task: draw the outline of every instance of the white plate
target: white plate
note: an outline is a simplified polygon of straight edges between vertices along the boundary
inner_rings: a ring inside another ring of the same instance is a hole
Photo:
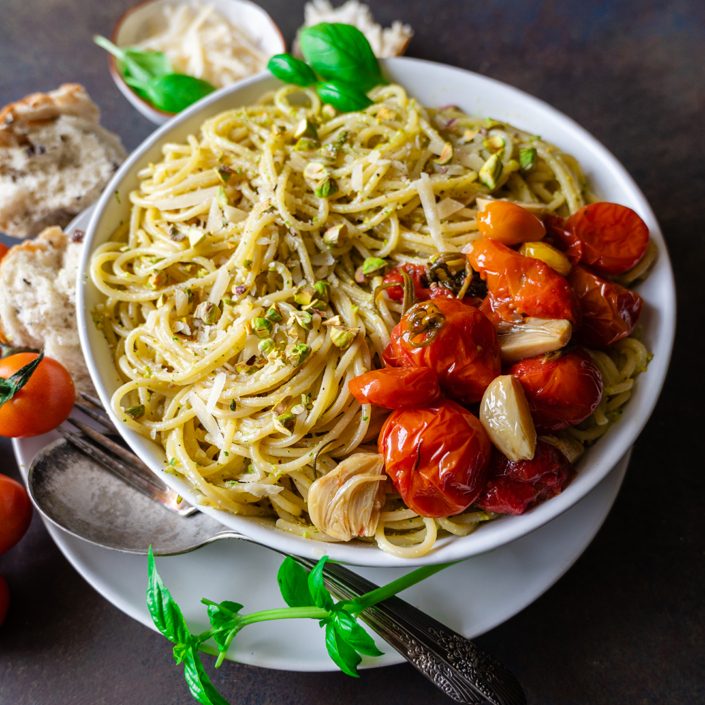
[[[599,142],[569,118],[539,100],[502,83],[459,69],[424,61],[401,58],[384,61],[384,72],[427,106],[454,103],[470,113],[495,117],[541,135],[575,156],[583,166],[595,192],[602,198],[631,206],[644,218],[658,247],[659,257],[647,281],[638,287],[646,303],[642,320],[645,342],[654,355],[647,371],[638,379],[634,395],[618,423],[585,454],[578,467],[577,476],[564,492],[521,516],[504,517],[489,523],[467,537],[443,537],[428,555],[415,559],[401,559],[385,553],[375,546],[359,543],[327,545],[277,530],[271,525],[206,507],[203,511],[225,524],[279,550],[315,558],[326,552],[339,561],[368,566],[398,566],[451,561],[479,554],[515,540],[560,515],[592,490],[610,471],[633,444],[648,419],[657,400],[669,362],[675,327],[675,298],[673,276],[664,241],[651,207],[624,168]],[[167,141],[180,141],[198,130],[205,119],[226,109],[254,102],[265,91],[279,85],[271,76],[260,75],[212,94],[159,129],[129,157],[106,188],[89,223],[78,286],[77,309],[79,333],[91,375],[104,405],[108,408],[111,394],[121,384],[106,340],[92,322],[91,311],[102,298],[87,275],[91,250],[111,236],[118,222],[128,217],[129,193],[137,186],[140,167],[161,158],[161,146]],[[155,443],[124,427],[119,417],[112,419],[130,446],[167,484],[193,504],[199,501],[185,480],[163,472],[164,452]]]
[[[626,471],[629,453],[599,485],[567,512],[523,538],[452,567],[401,594],[403,598],[470,638],[492,629],[521,611],[554,584],[584,551],[604,521],[614,501]],[[157,559],[159,571],[196,632],[208,627],[201,598],[206,597],[219,601],[228,599],[243,602],[247,611],[284,606],[275,578],[282,557],[267,549],[234,540],[221,541],[184,556]],[[72,565],[95,590],[129,616],[153,629],[145,604],[146,558],[98,547],[71,536],[44,519],[49,534]],[[314,621],[293,620],[253,625],[240,634],[228,657],[241,663],[291,671],[315,671],[336,670],[325,651],[323,634]],[[12,442],[23,476],[34,455],[57,436],[51,434]],[[361,574],[377,583],[389,582],[400,574],[399,568],[355,568]],[[385,643],[378,644],[384,656],[365,660],[363,666],[376,667],[402,663],[402,658]]]

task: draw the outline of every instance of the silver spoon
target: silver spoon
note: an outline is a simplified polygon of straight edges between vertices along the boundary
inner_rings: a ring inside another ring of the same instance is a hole
[[[223,538],[254,541],[199,512],[186,517],[162,505],[172,503],[171,490],[164,488],[164,497],[145,496],[146,489],[137,489],[106,470],[71,443],[62,438],[46,447],[36,456],[29,469],[27,480],[29,493],[36,507],[44,517],[68,533],[99,546],[130,553],[145,554],[150,543],[158,556],[183,554]],[[526,700],[519,683],[505,667],[483,652],[470,641],[401,599],[394,597],[364,611],[360,616],[368,625],[427,678],[456,702],[472,705],[524,705]],[[374,589],[374,584],[340,565],[328,564],[325,571],[326,582],[330,590],[342,598],[347,599]],[[313,567],[314,561],[296,557],[306,566]]]

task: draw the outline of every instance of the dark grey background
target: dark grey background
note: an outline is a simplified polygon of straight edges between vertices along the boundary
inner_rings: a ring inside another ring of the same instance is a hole
[[[555,0],[548,2],[390,0],[372,3],[375,14],[385,23],[400,17],[417,30],[408,54],[461,66],[506,81],[548,101],[589,129],[623,162],[645,192],[662,225],[675,266],[679,297],[679,332],[670,375],[654,415],[637,444],[628,476],[614,510],[594,543],[567,575],[531,607],[478,641],[515,670],[535,705],[705,704],[705,527],[703,447],[703,273],[705,269],[705,175],[702,131],[705,124],[705,5],[700,2]],[[14,596],[9,619],[0,630],[0,705],[105,705],[186,703],[191,702],[164,641],[108,604],[72,570],[36,519],[22,544],[0,559],[0,573],[7,576]],[[83,82],[103,110],[105,124],[121,135],[127,148],[133,148],[154,129],[119,94],[108,77],[104,55],[90,43],[92,33],[107,33],[130,0],[3,0],[0,6],[0,104],[69,80]],[[447,703],[408,666],[366,672],[358,682],[337,674],[297,674],[226,664],[215,681],[236,705]],[[289,40],[302,19],[302,1],[262,0]],[[1,441],[2,471],[17,474],[9,443]]]

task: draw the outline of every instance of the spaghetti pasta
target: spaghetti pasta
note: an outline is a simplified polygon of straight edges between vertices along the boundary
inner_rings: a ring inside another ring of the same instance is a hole
[[[585,179],[576,162],[551,144],[500,121],[470,117],[452,106],[432,111],[421,106],[396,84],[372,90],[373,105],[363,111],[337,115],[311,91],[289,85],[265,96],[258,104],[221,113],[203,123],[201,133],[182,144],[165,144],[162,160],[141,171],[139,188],[131,194],[131,217],[92,257],[91,277],[106,299],[94,313],[114,352],[116,365],[124,381],[111,400],[114,410],[130,428],[155,440],[165,451],[165,470],[185,477],[208,505],[239,514],[272,518],[281,529],[324,541],[328,539],[309,522],[306,496],[313,481],[355,450],[373,445],[384,417],[368,405],[359,405],[347,390],[349,380],[378,365],[390,331],[401,315],[401,304],[376,294],[385,264],[420,263],[441,252],[457,252],[477,235],[476,212],[482,198],[512,199],[536,212],[569,215],[589,200]],[[472,510],[448,520],[416,516],[390,489],[374,537],[381,549],[402,556],[417,556],[430,551],[440,532],[464,536],[492,515]],[[593,353],[608,387],[604,401],[583,428],[572,429],[554,442],[582,446],[600,436],[629,397],[634,376],[646,366],[646,350],[640,342],[627,338],[608,353]]]

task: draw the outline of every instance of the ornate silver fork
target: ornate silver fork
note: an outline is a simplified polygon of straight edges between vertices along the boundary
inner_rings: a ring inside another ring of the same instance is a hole
[[[46,447],[33,462],[27,475],[30,494],[41,513],[64,530],[101,546],[136,553],[145,553],[151,543],[156,554],[173,555],[188,552],[216,540],[231,538],[253,541],[246,536],[225,527],[182,500],[118,440],[117,431],[97,399],[84,394],[76,407],[105,430],[101,431],[75,415],[60,430],[63,438]],[[393,597],[362,612],[361,619],[430,681],[455,701],[469,705],[522,705],[527,701],[516,679],[505,667],[464,637],[398,597]],[[340,598],[348,599],[375,589],[374,584],[341,565],[328,563],[324,573],[327,587]],[[316,562],[295,556],[300,563],[310,568]],[[93,489],[90,493],[82,491],[87,485]],[[116,507],[125,507],[125,512],[116,512]]]

